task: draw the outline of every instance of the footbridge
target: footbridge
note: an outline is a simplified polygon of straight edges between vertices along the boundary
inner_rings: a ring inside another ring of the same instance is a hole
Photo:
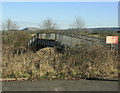
[[[68,34],[52,33],[37,33],[36,35],[29,40],[27,47],[28,49],[37,51],[38,50],[41,48],[48,47],[56,47],[58,49],[62,50],[66,48],[66,47],[70,47],[73,48],[77,45],[83,43],[85,43],[89,45],[99,44],[103,44],[106,45],[105,42],[105,40],[104,39],[100,39],[92,37],[80,35]]]

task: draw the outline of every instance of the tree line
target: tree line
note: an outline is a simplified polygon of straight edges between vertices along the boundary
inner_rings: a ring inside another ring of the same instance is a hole
[[[40,30],[45,30],[49,32],[55,30],[59,29],[59,26],[56,24],[58,23],[56,23],[50,18],[46,18],[45,21],[44,19],[40,25],[39,24]],[[2,30],[5,31],[5,30],[8,31],[16,31],[20,28],[19,27],[15,22],[10,19],[6,20],[2,25]],[[80,18],[81,17],[76,17],[72,24],[70,24],[70,29],[76,29],[80,31],[80,29],[81,31],[83,27],[84,29],[85,25],[85,21]]]

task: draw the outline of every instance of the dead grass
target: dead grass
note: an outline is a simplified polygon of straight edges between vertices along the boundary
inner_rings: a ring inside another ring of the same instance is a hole
[[[40,50],[35,53],[29,51],[26,53],[19,56],[17,54],[14,58],[12,55],[12,51],[11,53],[10,49],[3,50],[3,60],[2,64],[3,72],[3,78],[27,78],[35,80],[36,79],[71,79],[90,78],[111,79],[118,76],[118,62],[117,57],[118,59],[118,54],[116,50],[112,50],[112,51],[101,45],[89,46],[85,44],[83,44],[76,46],[77,47],[73,50],[74,49],[69,49],[65,52],[62,54],[59,53],[54,50],[54,48],[45,48]]]

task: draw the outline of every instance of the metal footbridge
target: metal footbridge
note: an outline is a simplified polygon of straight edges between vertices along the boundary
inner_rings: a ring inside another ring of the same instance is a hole
[[[30,39],[27,45],[27,47],[28,49],[37,51],[38,50],[45,47],[56,47],[58,49],[62,49],[67,47],[71,47],[72,48],[76,47],[76,45],[83,43],[85,43],[89,45],[99,44],[103,44],[106,45],[105,42],[105,40],[104,39],[100,39],[93,37],[86,36],[80,35],[68,34],[52,33],[37,33],[35,36]]]

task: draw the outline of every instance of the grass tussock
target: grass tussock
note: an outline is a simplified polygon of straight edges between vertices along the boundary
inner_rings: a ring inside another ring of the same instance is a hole
[[[77,45],[75,49],[71,49],[69,48],[63,53],[62,54],[57,52],[54,48],[45,48],[40,50],[35,53],[29,51],[23,54],[19,55],[12,56],[12,51],[9,51],[9,49],[3,50],[3,60],[2,64],[3,74],[3,78],[17,78],[15,79],[22,78],[27,78],[32,80],[43,79],[50,79],[48,80],[57,79],[73,79],[90,78],[109,79],[111,79],[118,76],[118,54],[116,50],[115,49],[111,50],[108,49],[104,46],[100,45],[96,45],[92,46],[84,44],[79,44],[81,45]]]

